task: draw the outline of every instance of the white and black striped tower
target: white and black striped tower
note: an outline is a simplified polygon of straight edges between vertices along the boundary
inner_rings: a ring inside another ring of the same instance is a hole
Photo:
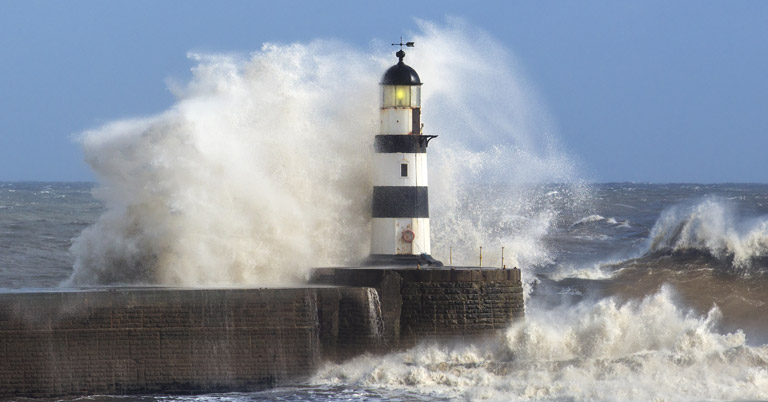
[[[396,54],[400,61],[386,71],[380,84],[381,93],[380,130],[375,140],[372,217],[371,255],[367,261],[369,265],[443,265],[430,256],[430,232],[428,198],[427,145],[437,135],[423,135],[421,120],[421,81],[415,70],[403,62],[405,55],[402,46],[413,47],[413,42],[404,43],[401,39],[400,49]]]

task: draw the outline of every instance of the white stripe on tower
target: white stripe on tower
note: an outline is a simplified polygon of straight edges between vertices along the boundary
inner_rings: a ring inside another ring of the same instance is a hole
[[[387,70],[381,82],[381,119],[380,134],[375,136],[375,146],[373,187],[371,262],[382,264],[414,263],[443,265],[430,257],[430,236],[428,198],[427,157],[426,153],[428,142],[435,137],[421,134],[421,111],[420,97],[421,84],[418,74],[403,62],[404,53],[401,49],[397,54],[399,62]]]

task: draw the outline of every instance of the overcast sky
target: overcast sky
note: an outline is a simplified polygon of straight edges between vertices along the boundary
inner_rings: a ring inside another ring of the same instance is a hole
[[[0,181],[94,181],[73,135],[115,119],[156,114],[174,103],[167,81],[186,82],[193,63],[185,55],[190,51],[250,53],[266,42],[307,42],[315,38],[338,39],[359,50],[367,50],[372,40],[389,41],[417,28],[414,17],[440,23],[447,16],[458,17],[495,38],[509,49],[550,114],[566,152],[580,161],[587,177],[597,181],[684,182],[768,182],[768,1],[570,1],[566,2],[512,1],[485,2],[453,1],[372,2],[368,1],[90,1],[0,1]]]

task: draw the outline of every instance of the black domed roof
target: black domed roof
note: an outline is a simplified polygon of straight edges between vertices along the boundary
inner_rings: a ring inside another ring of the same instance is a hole
[[[419,77],[415,70],[403,62],[402,59],[406,54],[400,50],[397,55],[400,59],[398,63],[387,70],[383,76],[380,84],[385,85],[422,85]]]

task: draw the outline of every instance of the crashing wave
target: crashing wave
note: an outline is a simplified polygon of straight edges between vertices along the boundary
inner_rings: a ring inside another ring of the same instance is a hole
[[[667,255],[686,256],[710,256],[739,272],[764,272],[768,258],[768,217],[764,216],[748,219],[738,216],[731,203],[721,198],[712,196],[705,198],[697,203],[676,205],[664,211],[651,230],[646,256],[662,256]]]
[[[717,333],[720,311],[715,307],[704,317],[685,312],[675,305],[673,291],[665,286],[661,291],[640,301],[622,303],[609,299],[551,310],[528,310],[524,321],[513,324],[497,342],[453,346],[424,344],[413,349],[381,357],[363,356],[342,365],[328,365],[312,379],[317,384],[348,384],[406,390],[453,399],[505,401],[512,400],[705,400],[768,399],[768,346],[748,346],[743,331],[725,334]]]

